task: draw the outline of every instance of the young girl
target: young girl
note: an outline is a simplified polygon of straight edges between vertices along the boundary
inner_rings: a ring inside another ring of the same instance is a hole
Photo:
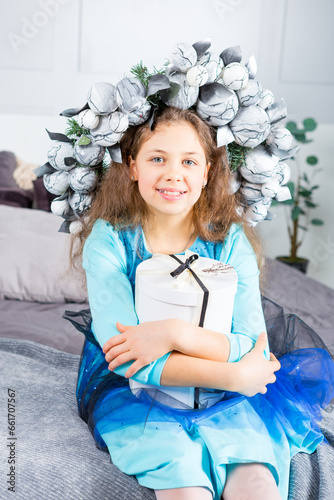
[[[312,453],[323,438],[314,418],[319,417],[319,406],[329,403],[324,395],[310,407],[311,389],[300,392],[310,358],[300,355],[294,364],[288,356],[280,362],[269,353],[259,287],[259,272],[254,248],[258,248],[257,240],[241,214],[238,197],[230,193],[230,176],[225,147],[216,148],[215,131],[192,111],[166,107],[156,118],[153,132],[147,123],[127,129],[121,141],[122,164],[114,162],[106,173],[79,237],[83,256],[91,315],[85,317],[88,328],[80,327],[87,337],[83,350],[78,379],[77,395],[80,414],[88,424],[99,446],[108,448],[113,463],[126,474],[135,475],[141,485],[154,489],[158,500],[199,499],[250,500],[287,499],[290,459],[298,451]],[[186,249],[233,266],[238,275],[231,334],[225,335],[173,319],[138,324],[134,301],[135,274],[137,265],[154,254],[183,254]],[[208,396],[207,403],[197,409],[173,407],[159,400],[159,386],[182,386],[199,387]],[[144,390],[135,396],[129,389],[129,377],[158,387],[154,395]],[[326,351],[317,350],[311,361],[323,368],[330,361]],[[216,395],[215,403],[210,405],[211,393]]]

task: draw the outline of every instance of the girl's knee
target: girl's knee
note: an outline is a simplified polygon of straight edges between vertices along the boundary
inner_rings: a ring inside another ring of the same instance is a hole
[[[266,465],[258,463],[251,463],[249,464],[234,464],[230,466],[227,466],[227,475],[226,482],[222,498],[225,500],[249,500],[266,498],[270,498],[274,500],[280,500],[281,498],[279,494],[275,479],[269,468]]]

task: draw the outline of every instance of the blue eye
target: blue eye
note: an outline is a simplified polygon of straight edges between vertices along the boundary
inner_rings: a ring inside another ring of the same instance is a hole
[[[156,157],[152,158],[152,161],[155,163],[162,163],[159,161],[154,161],[157,160],[162,160],[163,162],[163,158],[161,157]]]
[[[195,162],[192,160],[185,160],[185,162],[192,162],[187,164],[189,166],[195,165]]]

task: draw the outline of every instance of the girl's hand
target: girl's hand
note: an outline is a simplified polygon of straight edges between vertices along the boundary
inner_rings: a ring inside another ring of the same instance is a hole
[[[161,321],[145,322],[135,326],[126,326],[117,321],[116,328],[122,333],[111,338],[104,344],[103,349],[106,361],[110,362],[108,367],[111,371],[123,364],[133,360],[134,362],[124,375],[128,378],[133,376],[138,370],[161,357],[172,350],[172,339],[175,329],[174,320],[159,320]]]
[[[273,383],[277,380],[274,372],[279,370],[281,366],[279,362],[273,353],[270,353],[270,362],[263,357],[263,353],[266,347],[267,337],[265,332],[262,332],[259,336],[254,347],[250,352],[243,356],[239,362],[235,363],[236,375],[236,386],[235,391],[240,393],[246,396],[251,397],[259,393],[264,394],[267,392],[266,384]]]

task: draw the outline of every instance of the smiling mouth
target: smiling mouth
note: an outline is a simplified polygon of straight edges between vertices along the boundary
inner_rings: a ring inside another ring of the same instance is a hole
[[[185,194],[186,191],[167,190],[162,189],[156,189],[162,194],[164,194],[168,196],[179,196]]]

